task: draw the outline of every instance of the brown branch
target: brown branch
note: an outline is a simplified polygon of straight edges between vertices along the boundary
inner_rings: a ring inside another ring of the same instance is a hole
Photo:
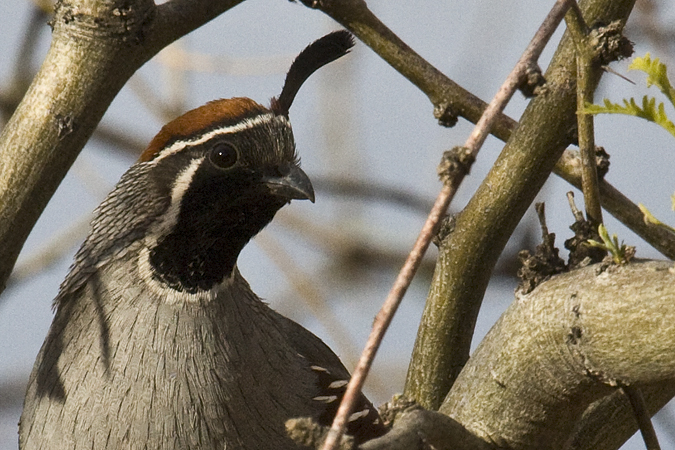
[[[439,115],[449,109],[454,113],[474,123],[478,121],[487,105],[477,97],[463,89],[432,66],[411,49],[373,15],[362,0],[303,0],[304,5],[319,9],[347,28],[392,66],[428,96]],[[626,208],[632,211],[632,204],[628,199],[615,189],[610,198],[606,198],[601,184],[602,204],[608,211],[632,229],[643,230],[637,233],[661,252],[665,247],[675,245],[674,238],[650,233],[641,223],[643,218],[621,212]],[[500,114],[497,122],[490,133],[504,141],[509,139],[517,123],[506,115]],[[556,166],[554,172],[581,190],[581,182],[574,184],[563,166]],[[596,8],[595,16],[603,15],[603,22],[608,22],[612,14],[600,11],[603,8]]]

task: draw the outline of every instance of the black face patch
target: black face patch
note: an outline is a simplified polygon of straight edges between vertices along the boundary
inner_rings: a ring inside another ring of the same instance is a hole
[[[169,178],[178,179],[180,172],[197,160],[201,161],[189,180],[182,180],[183,186],[174,186],[172,194],[178,213],[175,224],[171,224],[150,250],[150,262],[155,278],[176,290],[192,293],[211,289],[232,272],[239,254],[248,241],[271,221],[277,211],[287,203],[286,199],[273,194],[262,179],[279,172],[279,167],[297,163],[291,131],[286,123],[274,121],[230,134],[215,135],[206,141],[190,145],[157,161],[157,180],[162,182]]]

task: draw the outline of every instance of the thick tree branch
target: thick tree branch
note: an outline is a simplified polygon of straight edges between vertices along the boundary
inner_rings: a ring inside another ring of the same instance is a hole
[[[671,261],[636,261],[624,266],[597,264],[550,278],[527,295],[518,294],[516,300],[502,316],[473,354],[442,405],[439,413],[410,408],[397,415],[392,432],[358,447],[363,450],[388,449],[414,450],[426,448],[480,450],[507,448],[518,450],[617,450],[637,429],[634,413],[620,386],[630,385],[643,391],[649,412],[659,411],[675,394],[675,354],[671,351],[675,344],[675,269]]]
[[[675,341],[675,269],[670,261],[638,261],[622,266],[597,264],[551,278],[526,295],[519,295],[482,342],[455,383],[440,409],[442,414],[410,408],[399,415],[391,432],[360,447],[365,450],[388,448],[411,450],[428,448],[449,449],[479,449],[510,448],[518,450],[552,449],[585,450],[617,450],[638,428],[628,398],[618,388],[627,384],[643,391],[649,411],[659,411],[675,394],[675,355],[672,351]]]
[[[621,420],[593,421],[595,427],[590,434],[591,415],[583,414],[594,402],[617,391],[617,386],[628,384],[645,390],[650,411],[657,411],[674,393],[675,353],[675,272],[671,261],[643,261],[620,266],[595,265],[555,277],[541,284],[529,294],[519,296],[488,334],[461,373],[440,409],[479,437],[504,447],[520,449],[561,449],[576,429],[584,428],[586,444],[601,432],[604,436],[627,427],[632,435],[637,428],[630,406],[624,397],[620,409],[628,410]],[[622,441],[614,440],[613,444],[602,448],[618,448]],[[594,448],[585,444],[574,448]],[[610,412],[606,405],[599,410]],[[576,424],[583,415],[582,425]],[[631,435],[621,432],[624,439]]]
[[[381,309],[376,318],[366,346],[352,376],[333,422],[330,432],[326,439],[324,450],[332,450],[336,448],[341,435],[346,427],[347,420],[371,366],[378,346],[402,299],[413,278],[432,239],[438,232],[443,215],[447,210],[459,186],[465,177],[490,131],[519,85],[526,76],[528,68],[534,65],[569,7],[569,0],[558,0],[540,27],[523,54],[484,112],[462,148],[453,149],[449,164],[441,163],[442,169],[438,169],[444,184],[410,253],[398,275]]]

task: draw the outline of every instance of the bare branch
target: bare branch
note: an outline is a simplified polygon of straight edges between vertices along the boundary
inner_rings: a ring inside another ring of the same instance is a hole
[[[652,226],[645,223],[643,214],[638,206],[605,180],[601,180],[599,184],[602,206],[616,218],[627,226],[665,256],[675,260],[675,238],[671,232],[658,226]],[[554,169],[557,174],[571,184],[581,189],[581,164],[578,152],[567,149]]]

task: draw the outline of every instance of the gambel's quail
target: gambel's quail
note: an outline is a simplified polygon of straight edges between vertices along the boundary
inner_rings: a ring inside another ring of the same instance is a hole
[[[300,86],[318,68],[346,54],[353,45],[351,34],[342,31],[329,34],[306,48],[291,65],[282,93],[267,108],[247,98],[217,100],[188,112],[165,125],[97,210],[89,235],[76,255],[75,261],[55,301],[56,315],[31,374],[20,424],[20,446],[23,450],[94,449],[220,449],[278,450],[298,448],[286,435],[285,422],[292,417],[313,417],[319,424],[330,425],[350,375],[337,357],[317,336],[271,309],[258,298],[236,267],[238,255],[247,242],[272,220],[276,212],[293,199],[315,199],[312,184],[300,166],[287,113]],[[348,431],[358,443],[384,433],[377,411],[364,396],[350,419]]]

